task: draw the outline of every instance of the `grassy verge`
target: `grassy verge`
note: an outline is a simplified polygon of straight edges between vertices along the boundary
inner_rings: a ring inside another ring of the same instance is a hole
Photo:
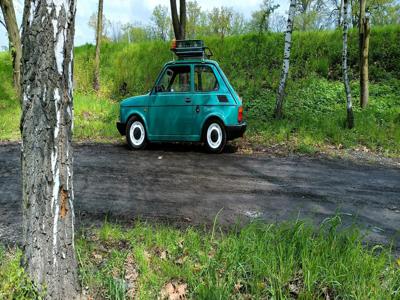
[[[363,149],[387,156],[399,157],[400,153],[400,80],[393,79],[385,82],[370,84],[370,102],[367,109],[361,110],[358,104],[358,82],[352,82],[355,119],[356,127],[351,130],[345,129],[345,106],[343,90],[343,83],[336,81],[330,81],[319,78],[311,78],[289,83],[285,106],[285,117],[281,120],[273,120],[272,115],[275,102],[276,91],[272,89],[267,89],[261,92],[254,91],[245,97],[249,97],[246,105],[247,119],[249,123],[248,139],[250,144],[266,146],[276,144],[283,144],[295,151],[310,153],[329,147],[334,147],[338,149]]]
[[[181,230],[162,225],[151,225],[139,222],[131,228],[126,229],[107,223],[100,229],[84,229],[79,236],[76,245],[80,268],[80,279],[86,293],[95,299],[125,299],[135,294],[138,299],[156,299],[161,295],[175,294],[184,295],[189,299],[318,299],[400,299],[400,262],[395,260],[387,248],[379,246],[366,248],[362,246],[360,233],[354,228],[340,229],[340,218],[336,217],[327,221],[317,229],[312,226],[302,222],[274,225],[253,223],[240,230],[210,232],[192,228]],[[21,252],[17,251],[9,258],[0,257],[1,270],[10,271],[0,271],[0,295],[6,291],[19,292],[22,286],[16,278],[15,273],[20,272],[18,267],[8,268],[3,266],[15,264]],[[8,282],[13,282],[14,288],[10,290]]]

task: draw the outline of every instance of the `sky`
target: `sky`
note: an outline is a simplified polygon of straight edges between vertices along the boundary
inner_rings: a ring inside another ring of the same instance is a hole
[[[169,6],[170,0],[104,0],[104,14],[108,20],[116,22],[127,23],[134,23],[139,22],[144,25],[150,23],[150,18],[154,7],[159,4]],[[88,22],[91,15],[97,11],[98,0],[77,0],[76,24],[75,37],[75,45],[78,46],[87,43],[94,43],[94,31],[88,26]],[[252,12],[258,9],[262,2],[262,0],[198,0],[197,1],[203,10],[210,10],[214,7],[226,6],[234,8],[237,11],[242,13],[246,18],[250,18]],[[19,24],[21,23],[23,9],[22,0],[14,0],[14,3]],[[0,50],[8,44],[7,34],[3,26],[0,25]],[[280,4],[280,8],[278,9],[278,13],[283,14],[287,11],[289,0],[275,0],[275,4]]]

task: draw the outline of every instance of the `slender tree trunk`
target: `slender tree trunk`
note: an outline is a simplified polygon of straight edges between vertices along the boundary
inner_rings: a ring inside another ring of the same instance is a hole
[[[186,22],[187,17],[186,8],[186,0],[180,0],[180,27],[181,39],[185,39],[186,37],[186,26],[187,20]]]
[[[292,43],[292,38],[293,24],[296,7],[296,0],[291,0],[290,5],[286,31],[285,35],[284,56],[281,77],[276,100],[276,104],[274,114],[275,119],[281,119],[283,116],[283,105],[284,101],[286,84],[289,71],[291,47]]]
[[[359,61],[360,69],[360,105],[362,108],[366,108],[368,104],[369,93],[368,84],[369,86],[368,71],[368,63],[369,47],[370,29],[369,18],[365,16],[366,4],[366,0],[360,0],[359,28],[359,45],[360,63]]]
[[[343,49],[342,58],[343,78],[346,96],[347,119],[347,127],[351,130],[354,126],[354,119],[352,107],[351,91],[348,74],[348,64],[347,60],[348,52],[347,46],[348,42],[348,0],[344,0],[344,6],[343,29]]]
[[[96,42],[95,59],[95,63],[94,78],[93,87],[96,92],[98,92],[100,88],[100,53],[101,43],[103,28],[102,29],[103,23],[103,0],[99,0],[98,9],[97,23],[96,34]]]
[[[342,25],[343,11],[344,0],[341,0],[339,9],[338,22],[338,28],[341,28]]]
[[[4,20],[5,26],[7,30],[9,39],[10,51],[12,56],[13,68],[13,80],[15,89],[19,98],[21,99],[21,72],[20,74],[22,53],[21,44],[21,40],[17,22],[14,8],[12,0],[0,0],[0,7],[3,13]]]
[[[175,36],[176,40],[184,40],[186,37],[186,25],[187,21],[186,6],[186,0],[180,0],[180,11],[178,16],[177,4],[176,6],[176,0],[170,0],[171,9],[172,23]]]
[[[77,272],[77,264],[74,247],[74,228],[72,150],[73,104],[73,57],[74,23],[76,7],[76,0],[66,0],[62,1],[50,0],[44,1],[26,0],[24,8],[22,42],[23,42],[22,93],[23,98],[21,124],[22,143],[21,152],[23,192],[23,236],[24,260],[26,271],[38,287],[46,291],[46,299],[76,299],[79,294],[79,288]]]

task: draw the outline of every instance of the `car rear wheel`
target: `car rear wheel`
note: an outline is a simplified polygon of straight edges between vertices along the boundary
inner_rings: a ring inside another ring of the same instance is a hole
[[[223,150],[226,144],[226,131],[224,126],[221,121],[215,120],[211,120],[213,121],[208,122],[205,128],[204,136],[204,140],[205,146],[207,151],[211,153],[221,153]]]
[[[129,147],[133,150],[137,150],[144,149],[147,143],[147,139],[145,127],[142,121],[138,117],[134,116],[135,117],[130,118],[127,124],[126,135],[127,140]]]

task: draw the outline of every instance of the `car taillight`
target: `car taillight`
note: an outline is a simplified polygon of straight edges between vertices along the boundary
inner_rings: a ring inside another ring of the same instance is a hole
[[[238,112],[238,121],[240,124],[243,120],[243,108],[244,107],[240,106]]]
[[[176,39],[173,39],[171,45],[171,49],[176,49],[177,47],[177,43]]]

